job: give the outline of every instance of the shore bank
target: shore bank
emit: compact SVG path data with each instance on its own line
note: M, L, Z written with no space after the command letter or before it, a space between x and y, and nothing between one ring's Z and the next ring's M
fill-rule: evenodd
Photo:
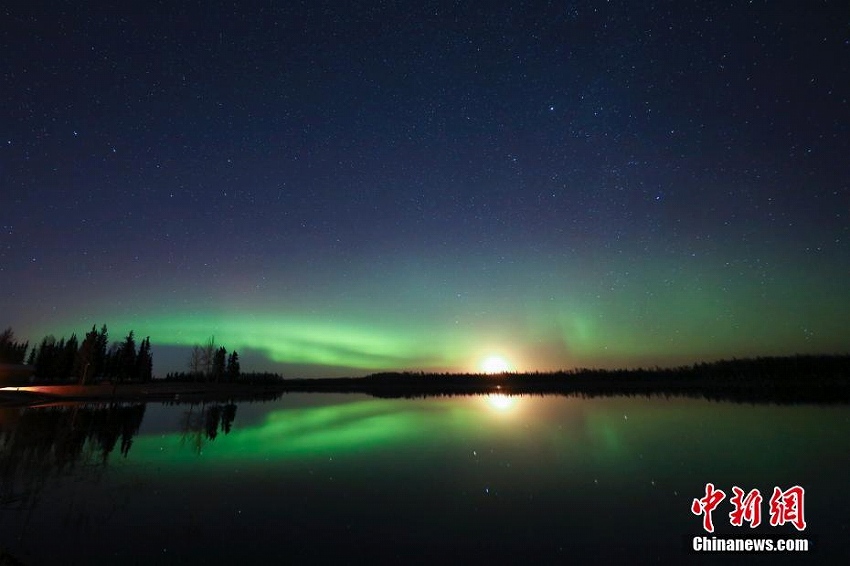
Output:
M413 397L480 394L550 394L592 396L631 395L669 395L753 403L850 403L850 356L795 356L724 361L669 369L594 370L588 369L543 373L463 374L383 373L354 378L304 379L283 379L276 381L223 383L155 380L143 383L108 383L92 385L46 384L0 388L0 405L75 401L120 402L156 401L175 402L228 401L271 399L288 392L335 393L361 393L379 397Z

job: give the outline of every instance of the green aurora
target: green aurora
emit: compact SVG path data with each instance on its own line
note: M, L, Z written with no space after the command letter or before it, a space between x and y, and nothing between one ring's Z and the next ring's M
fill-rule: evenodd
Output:
M240 283L215 282L215 294L202 293L210 286L197 281L199 291L191 302L181 298L192 295L188 289L165 291L167 281L154 284L143 292L105 304L103 300L66 307L59 326L39 325L35 334L79 335L95 324L107 323L112 341L121 339L131 328L139 336L150 336L154 349L155 374L185 370L190 347L214 337L216 342L243 355L243 369L309 376L355 375L384 370L479 371L482 358L498 354L516 371L542 371L576 367L670 366L723 358L804 353L844 353L845 318L847 294L837 271L813 262L810 269L792 269L791 263L767 262L761 267L699 258L685 265L637 254L613 264L577 259L570 268L551 269L532 259L498 263L483 260L459 267L438 258L419 265L399 261L381 275L365 269L348 271L346 278L333 278L331 266L320 267L292 283L294 290L249 289ZM156 350L163 345L171 349L170 355Z

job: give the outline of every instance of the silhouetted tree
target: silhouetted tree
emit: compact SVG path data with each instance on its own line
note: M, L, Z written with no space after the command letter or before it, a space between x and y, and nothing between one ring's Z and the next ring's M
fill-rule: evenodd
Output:
M223 381L225 375L227 351L224 347L219 347L215 352L213 359L212 370L212 374L211 376L213 381L218 382Z
M103 376L109 378L117 378L120 372L123 347L122 343L117 342L113 342L109 347L104 357Z
M108 332L107 327L104 323L96 339L95 357L94 359L95 369L98 371L91 374L94 376L98 376L102 375L106 361L108 342Z
M55 378L64 379L72 376L74 365L79 349L79 343L76 335L74 332L69 339L65 341L60 352L57 352L59 356Z
M99 333L94 325L81 344L74 332L69 339L62 338L57 341L53 335L45 336L37 347L32 348L27 359L27 363L34 366L36 376L42 380L64 380L71 378L84 382L101 375L118 376L123 369L121 354L123 344L114 345L115 351L106 352L108 338L106 325L103 325ZM21 360L28 344L18 344L12 340L13 336L10 330L0 335L0 350L4 341L13 343L17 361ZM136 374L130 374L131 379Z
M35 374L42 379L53 379L52 371L54 371L57 346L55 336L49 335L44 337L38 347L33 353L35 369Z
M87 333L78 350L74 365L74 369L72 375L82 384L89 382L103 373L103 366L106 353L107 339L108 341L106 328L105 324L99 332L93 324L91 331Z
M209 381L211 380L220 381L224 376L226 368L226 349L222 347L217 347L213 336L212 335L204 345L197 344L193 347L190 355L189 366L190 375L193 380L199 379Z
M208 340L202 347L202 355L201 357L203 374L209 378L212 372L216 349L214 336L211 336Z
M64 364L65 344L66 340L63 336L54 346L49 362L49 370L44 374L55 380L62 377L62 372L64 368Z
M11 326L0 334L0 363L18 364L22 364L26 355L26 351L28 348L28 342L19 343L15 339Z
M120 347L119 353L118 378L121 381L132 379L137 375L137 358L136 345L133 331L131 330Z
M208 341L203 345L197 344L193 346L190 356L189 365L189 370L193 377L201 377L205 379L209 379L213 371L213 367L216 350L214 337L210 337Z
M190 374L194 376L199 376L202 372L202 360L203 354L201 345L194 345L191 351L188 366Z
M239 379L240 373L240 365L238 353L235 351L233 351L228 358L227 362L226 375L227 381L231 382L235 382Z
M150 381L152 378L152 357L150 343L150 337L148 336L140 342L139 350L136 359L136 376L139 381Z

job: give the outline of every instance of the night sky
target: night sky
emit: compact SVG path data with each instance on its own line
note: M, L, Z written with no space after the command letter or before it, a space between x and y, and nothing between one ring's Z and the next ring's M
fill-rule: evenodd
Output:
M279 371L285 375L360 375L376 370L476 370L487 355L502 356L515 371L581 367L663 366L742 356L848 352L850 307L850 8L846 1L480 2L16 2L0 10L0 322L31 342L107 324L113 341L130 331L152 338L155 374L187 369L188 347L210 338L242 355L243 369Z

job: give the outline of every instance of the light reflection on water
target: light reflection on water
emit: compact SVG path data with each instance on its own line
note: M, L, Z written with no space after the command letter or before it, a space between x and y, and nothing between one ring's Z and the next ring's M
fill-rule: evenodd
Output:
M502 394L490 394L485 397L487 404L497 411L506 412L513 410L517 407L518 396L513 396Z
M774 486L805 485L809 522L821 541L841 540L849 526L845 513L850 493L844 478L850 461L846 440L850 431L850 409L843 407L745 405L688 399L493 395L415 399L377 399L361 395L290 394L273 402L182 405L83 405L37 409L0 409L0 546L26 562L68 561L59 548L71 548L79 563L109 563L129 559L162 563L263 562L269 553L298 560L437 558L449 553L459 561L487 558L498 562L534 559L547 562L578 556L615 561L643 552L653 560L677 562L694 557L684 554L682 536L699 533L701 521L690 513L690 503L709 481L730 491L733 484L767 492Z

